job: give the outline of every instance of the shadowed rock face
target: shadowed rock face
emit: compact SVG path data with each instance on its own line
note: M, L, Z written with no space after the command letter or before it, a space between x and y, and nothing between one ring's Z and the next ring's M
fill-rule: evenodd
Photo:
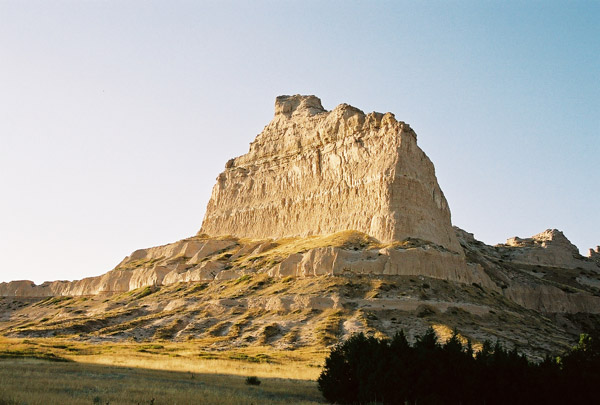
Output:
M600 265L600 246L598 246L594 249L589 249L588 257L599 265Z
M507 240L506 244L496 246L507 256L510 256L512 262L529 264L534 265L541 265L565 268L579 268L591 270L598 270L597 264L592 260L584 260L576 246L569 241L562 232L556 229L549 229L545 231L528 238L523 239L518 237L514 237ZM593 252L592 250L589 257L593 259Z
M356 230L370 235L383 242L400 241L410 237L429 241L461 255L462 251L452 229L448 205L436 179L433 164L417 145L416 135L409 125L395 119L393 113L366 113L344 103L330 111L326 111L316 96L278 96L275 105L275 117L255 139L247 154L229 161L224 172L218 175L200 232L212 235L231 235L258 239L329 234L346 230Z

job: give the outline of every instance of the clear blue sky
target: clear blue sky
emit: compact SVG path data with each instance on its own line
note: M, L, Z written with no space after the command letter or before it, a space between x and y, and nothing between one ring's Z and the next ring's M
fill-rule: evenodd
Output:
M107 272L134 249L168 243L197 233L215 179L229 158L247 153L249 143L272 118L275 96L283 94L316 94L329 110L344 101L366 111L390 111L417 130L419 144L436 165L438 179L452 209L453 222L487 243L499 243L512 236L527 237L551 227L560 229L583 251L600 243L600 1L416 1L412 2L292 1L8 1L0 0L0 281L74 279Z

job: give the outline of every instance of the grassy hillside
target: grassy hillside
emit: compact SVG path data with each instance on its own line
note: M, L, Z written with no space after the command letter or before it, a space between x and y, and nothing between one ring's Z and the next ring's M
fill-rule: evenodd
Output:
M584 316L563 314L560 320L523 308L499 294L473 285L458 284L447 281L414 276L374 276L291 278L275 279L263 274L254 274L227 281L206 283L200 282L182 283L159 287L146 287L120 294L79 297L56 297L37 299L0 298L0 334L16 338L67 338L77 343L130 344L159 344L167 347L175 342L179 348L193 347L213 355L224 350L260 350L265 347L288 353L306 350L316 352L323 351L330 345L359 331L379 336L391 336L402 328L410 338L432 326L439 331L457 329L474 343L498 339L540 359L547 352L560 352L576 339L577 333L569 317Z

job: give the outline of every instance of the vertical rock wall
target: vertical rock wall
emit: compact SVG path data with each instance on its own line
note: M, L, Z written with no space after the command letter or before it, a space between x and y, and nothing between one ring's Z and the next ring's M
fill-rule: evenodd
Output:
M395 119L393 114L366 113L344 103L330 111L326 111L316 96L278 96L275 105L275 117L255 139L247 154L227 162L225 171L218 175L200 232L212 235L229 235L254 238L275 238L333 233L344 230L358 230L385 242L405 239L409 237L423 239L463 254L452 228L448 205L436 179L433 164L417 145L415 133L408 125Z

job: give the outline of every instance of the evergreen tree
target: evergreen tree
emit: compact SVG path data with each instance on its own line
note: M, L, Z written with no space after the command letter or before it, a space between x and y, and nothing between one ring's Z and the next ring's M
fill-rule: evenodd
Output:
M440 344L433 329L429 328L423 335L416 337L415 345L410 345L402 330L390 340L367 337L363 334L355 335L331 350L318 381L320 389L327 400L332 403L435 404L570 404L595 404L600 396L600 339L582 334L578 345L560 357L547 356L540 364L531 363L514 348L508 351L498 342L494 345L487 341L483 343L482 349L474 357L471 342L463 345L456 330L445 343Z

